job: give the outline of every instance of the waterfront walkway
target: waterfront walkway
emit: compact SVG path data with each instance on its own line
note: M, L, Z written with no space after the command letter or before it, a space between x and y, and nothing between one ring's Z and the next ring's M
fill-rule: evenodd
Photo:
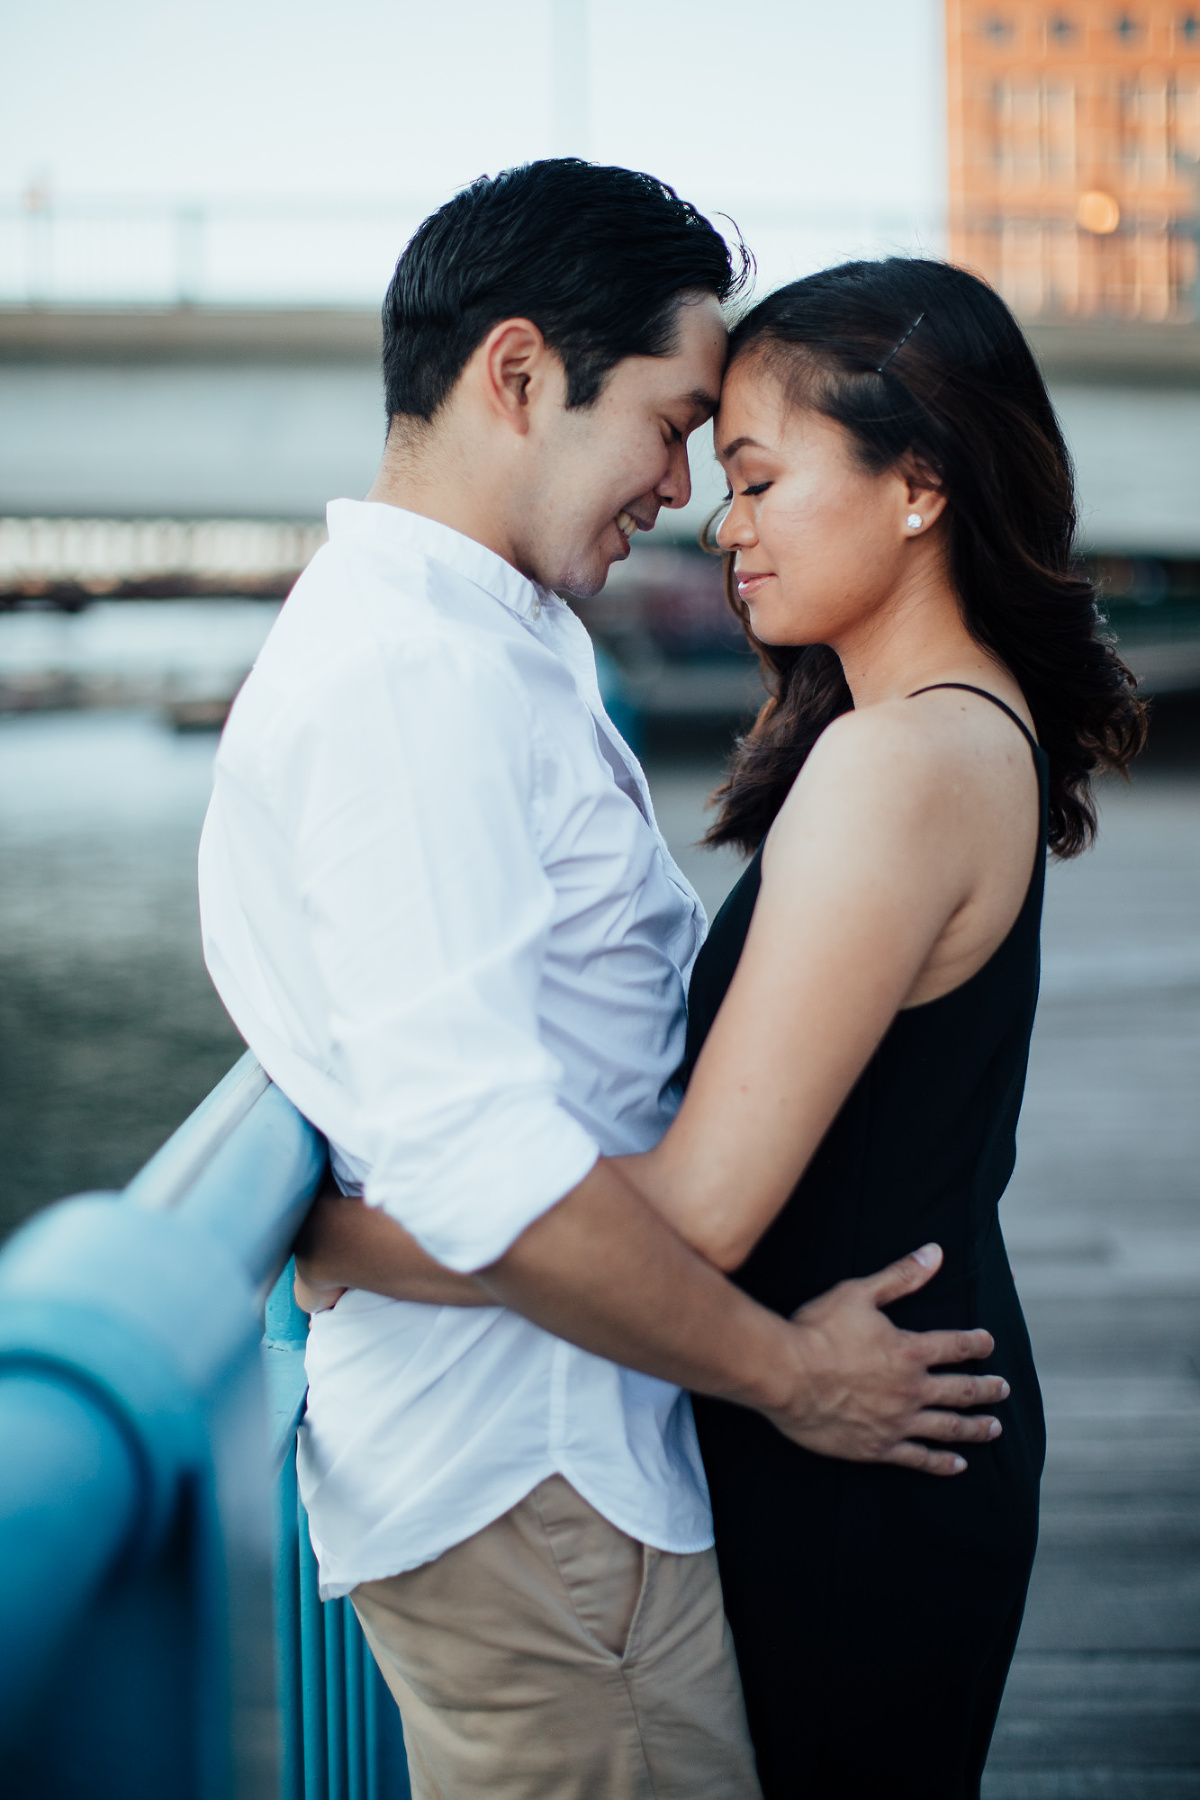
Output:
M1193 1800L1200 1788L1200 779L1146 775L1127 791L1115 785L1105 795L1100 844L1091 856L1053 872L1048 895L1045 980L1022 1127L1018 1171L1002 1212L1044 1384L1049 1424L1042 1535L1024 1630L984 1785L985 1800Z

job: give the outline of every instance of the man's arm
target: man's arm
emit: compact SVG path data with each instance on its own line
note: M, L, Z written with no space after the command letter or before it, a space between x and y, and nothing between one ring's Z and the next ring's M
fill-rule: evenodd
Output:
M478 1283L492 1299L587 1350L683 1386L758 1409L792 1440L820 1453L860 1461L884 1461L947 1476L966 1466L953 1451L929 1449L919 1438L953 1444L985 1441L1000 1430L996 1420L951 1410L1001 1401L1009 1390L1000 1377L931 1375L929 1368L988 1356L993 1340L984 1330L910 1333L896 1329L879 1309L924 1285L940 1264L940 1251L923 1263L912 1256L865 1280L845 1282L786 1321L750 1299L685 1244L609 1163L600 1162L570 1194L531 1224L499 1260L462 1281ZM339 1249L310 1258L303 1271L319 1280L354 1285L413 1298L413 1240L382 1212L369 1221L348 1202L337 1226Z
M312 1207L295 1243L296 1276L295 1293L298 1304L309 1314L331 1309L348 1288L357 1288L391 1298L433 1305L473 1307L496 1305L496 1298L473 1276L452 1271L436 1261L391 1216L353 1196L344 1196L329 1182Z

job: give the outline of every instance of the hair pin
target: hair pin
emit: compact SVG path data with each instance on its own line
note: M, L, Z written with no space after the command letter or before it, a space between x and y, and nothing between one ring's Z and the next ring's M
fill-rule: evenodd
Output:
M922 310L877 367L876 371L879 375L883 374L887 366L911 336L926 315Z

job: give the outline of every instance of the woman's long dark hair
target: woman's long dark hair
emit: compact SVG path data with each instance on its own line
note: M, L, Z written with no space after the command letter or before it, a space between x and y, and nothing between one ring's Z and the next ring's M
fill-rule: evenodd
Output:
M1123 770L1144 744L1147 724L1134 679L1103 632L1095 587L1074 561L1075 505L1071 460L1037 365L1015 318L992 288L960 268L931 260L892 258L848 263L783 287L751 310L730 335L730 365L753 354L796 404L811 406L849 431L864 465L880 473L907 456L946 493L950 572L967 628L1011 673L1025 696L1049 762L1049 843L1059 857L1073 856L1089 844L1097 826L1090 779L1097 770ZM737 592L727 558L727 592L761 661L769 697L749 734L739 742L728 778L714 796L721 810L705 841L753 849L761 842L818 735L853 703L837 656L828 646L777 647L757 641Z

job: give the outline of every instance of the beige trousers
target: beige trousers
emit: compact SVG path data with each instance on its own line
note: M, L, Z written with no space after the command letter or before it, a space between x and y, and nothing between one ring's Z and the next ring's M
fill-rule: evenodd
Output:
M545 1480L513 1510L434 1561L397 1576L360 1585L351 1597L378 1664L401 1710L415 1800L761 1800L730 1635L725 1621L714 1552L680 1556L647 1547L614 1528L558 1475Z

